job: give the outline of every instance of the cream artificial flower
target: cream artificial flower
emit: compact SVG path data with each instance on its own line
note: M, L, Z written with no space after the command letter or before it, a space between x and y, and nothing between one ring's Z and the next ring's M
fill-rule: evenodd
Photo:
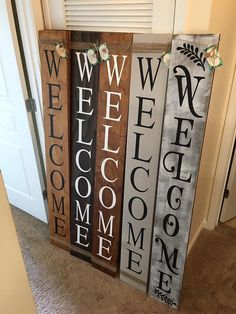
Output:
M165 65L169 68L170 64L171 54L168 50L167 52L164 52L161 57L161 59Z
M106 43L103 44L102 43L99 47L99 50L100 56L102 60L107 61L109 58L109 53Z
M208 63L211 68L216 68L222 65L223 63L218 50L217 46L212 46L206 49L205 50L205 56Z
M64 47L62 43L57 43L55 49L56 47L56 51L61 58L68 58L68 52L66 48Z
M87 52L87 56L90 63L90 64L95 65L99 62L98 61L97 55L94 49L89 49Z

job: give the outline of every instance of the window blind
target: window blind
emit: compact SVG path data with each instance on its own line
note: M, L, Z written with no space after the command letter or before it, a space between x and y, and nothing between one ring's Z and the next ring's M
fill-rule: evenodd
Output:
M152 33L152 27L153 5L153 0L65 0L64 2L65 24L67 29L72 30L102 31L121 32L146 33Z

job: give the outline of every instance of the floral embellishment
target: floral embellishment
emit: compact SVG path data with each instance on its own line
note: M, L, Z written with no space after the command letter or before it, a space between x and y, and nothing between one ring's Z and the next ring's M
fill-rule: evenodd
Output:
M220 56L220 54L218 50L218 46L217 45L213 45L204 49L204 54L210 68L210 69L214 69L218 67L223 65L223 62Z
M93 46L93 48L88 49L87 52L87 56L90 63L93 66L101 62L102 61L108 61L110 56L109 55L109 51L106 43L98 44L100 43L94 43Z
M56 51L60 57L61 58L65 59L68 58L68 51L62 42L57 42L59 43L56 43L55 47Z
M194 47L194 45L190 44L183 43L183 46L181 47L177 47L177 50L181 53L185 55L191 60L198 66L202 67L205 72L205 66L204 66L206 59L203 52L200 52L199 54L199 49L198 47Z
M105 43L100 45L98 51L99 49L99 53L102 60L107 61L109 58L109 52L107 46L107 44Z
M90 64L94 66L95 65L99 62L97 54L95 50L93 49L89 49L87 52L87 56L90 63Z
M164 64L169 68L170 64L171 55L170 51L166 51L161 55L161 59Z

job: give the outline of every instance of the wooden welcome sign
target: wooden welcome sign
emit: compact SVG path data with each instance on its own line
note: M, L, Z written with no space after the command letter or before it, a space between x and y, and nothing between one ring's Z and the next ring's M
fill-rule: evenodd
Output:
M160 301L178 309L181 290L192 211L201 150L210 96L213 74L208 65L204 56L203 50L209 46L218 44L218 35L179 35L173 37L171 53L171 61L169 71L168 85L162 142L158 184L157 189L156 207L150 273L149 294Z
M130 99L127 142L123 210L122 238L121 255L120 278L126 282L146 292L147 289L152 232L154 209L156 184L162 126L165 98L165 94L167 83L167 68L161 60L161 55L168 47L170 43L170 36L158 36L154 34L135 34L133 39Z
M41 31L39 35L42 70L42 78L47 171L47 181L50 235L51 241L57 245L71 251L72 254L92 262L92 265L115 277L120 268L120 278L130 284L144 291L148 290L149 295L174 308L178 308L180 296L200 157L210 96L213 73L207 63L204 50L212 45L218 45L219 35L177 35L173 37L168 80L167 75L168 69L161 61L162 52L168 49L170 39L167 35L143 34L52 31ZM99 50L106 42L110 58L97 59ZM92 51L96 59L89 58L88 49L97 45L101 47ZM70 57L66 58L65 47Z
M121 223L123 184L124 166L126 140L127 120L128 114L131 59L132 34L108 33L101 33L101 42L105 43L109 46L110 60L101 64L100 63L99 83L98 109L97 132L96 170L95 181L94 215L93 224L93 250L92 265L108 273L114 277L117 273L119 261Z
M96 142L97 110L98 96L99 70L99 66L91 66L88 60L85 50L92 46L96 42L100 41L100 33L84 32L72 32L71 53L71 146L71 226L71 253L84 259L90 262L92 251L92 232L93 218L94 196L94 189Z
M44 110L44 117L45 139L46 151L47 173L47 186L49 214L50 240L56 245L68 249L70 245L70 216L69 193L69 89L69 59L60 57L56 50L56 44L61 43L69 50L69 44L70 32L64 31L39 31L42 83Z

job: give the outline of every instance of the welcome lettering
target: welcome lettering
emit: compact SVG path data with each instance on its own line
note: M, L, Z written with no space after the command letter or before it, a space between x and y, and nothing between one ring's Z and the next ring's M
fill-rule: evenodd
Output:
M95 180L95 205L93 239L93 253L92 264L96 267L108 273L114 277L118 269L119 249L120 243L120 223L122 208L122 192L124 165L125 144L128 109L130 64L131 66L130 49L129 44L132 39L132 35L128 34L102 33L101 42L106 42L109 47L109 51L111 55L109 61L105 62L100 65L100 73L98 115L97 138L97 155L96 159L97 169ZM124 54L122 49L113 47L113 43L115 47L120 42L127 44L127 49Z
M132 54L131 87L128 130L126 158L126 165L124 191L122 236L120 278L126 282L144 291L147 291L147 285L149 270L150 247L153 219L157 171L159 155L159 149L162 125L165 95L167 80L167 69L161 61L159 52L147 52L136 52ZM157 50L161 43L157 41L156 35L144 35L134 35L134 41L133 45L147 44L148 42L156 44Z
M64 248L69 249L69 240L70 236L69 227L70 218L69 207L69 167L68 163L69 157L69 151L68 146L69 142L68 133L69 120L68 111L68 106L69 94L67 89L68 77L68 61L61 59L55 50L55 46L53 42L58 41L62 41L66 44L69 40L70 34L63 31L42 31L39 33L40 43L40 55L42 66L42 78L44 109L44 118L46 151L47 171L47 181L48 199L49 215L50 237L52 242L57 245Z
M90 46L90 41L95 41L99 39L100 33L89 33L89 35L83 32L72 32L72 46L75 48L71 50L71 67L72 71L71 75L72 87L72 125L71 130L72 152L72 173L71 184L72 188L71 192L71 254L81 258L87 261L91 261L92 243L92 229L93 217L94 195L94 179L96 151L96 136L98 93L98 83L99 67L92 67L89 63L86 53L75 47L82 42Z
M197 64L192 58L180 52L189 42L201 52L206 46L205 41L213 43L218 42L218 36L206 36L176 35L172 42L172 59L169 72L169 82L167 94L161 152L159 179L157 187L156 209L152 249L152 256L150 272L149 294L174 308L178 308L185 262L187 245L199 163L202 142L210 95L212 72L204 66L200 56Z

